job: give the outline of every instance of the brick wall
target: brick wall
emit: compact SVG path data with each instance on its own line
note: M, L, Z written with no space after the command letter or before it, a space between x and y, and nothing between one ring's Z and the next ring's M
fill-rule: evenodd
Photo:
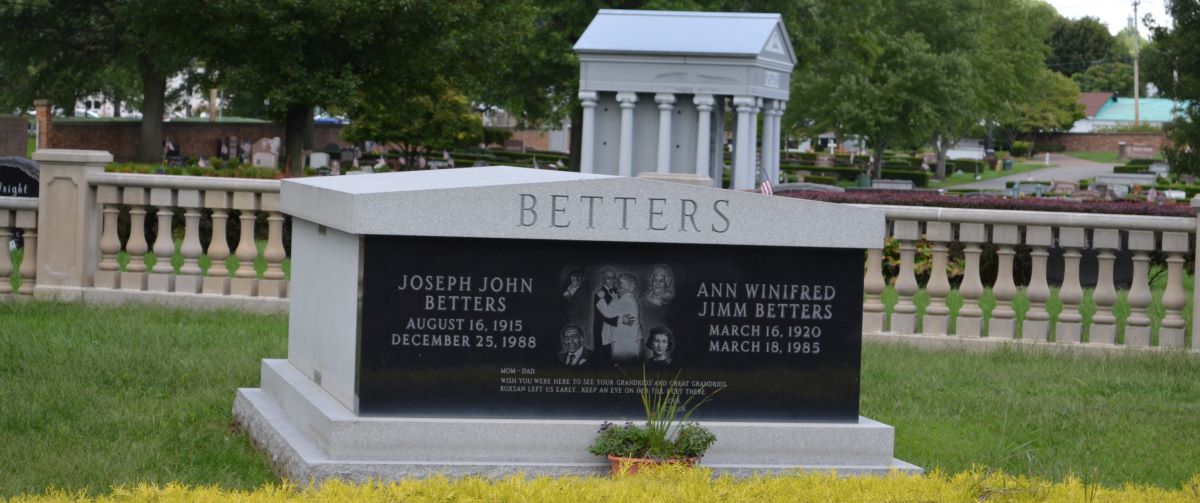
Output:
M136 160L141 126L140 121L121 121L71 120L62 119L53 121L50 125L46 148L97 150L109 151L117 162L128 162ZM219 152L219 139L229 136L237 136L240 141L248 138L251 142L264 137L279 137L284 140L284 126L270 123L198 122L165 122L163 132L164 140L169 139L180 147L181 154L186 157L217 156ZM319 150L329 143L337 143L345 147L351 144L340 139L341 125L315 124L314 129L314 148Z
M25 157L27 154L27 148L28 134L27 129L29 121L27 117L18 117L0 117L0 157L6 157L10 156Z
M1162 133L1063 133L1061 134L1049 135L1037 141L1047 141L1061 143L1066 146L1067 151L1095 151L1118 152L1119 143L1124 142L1129 145L1138 144L1152 144L1157 151L1170 142Z

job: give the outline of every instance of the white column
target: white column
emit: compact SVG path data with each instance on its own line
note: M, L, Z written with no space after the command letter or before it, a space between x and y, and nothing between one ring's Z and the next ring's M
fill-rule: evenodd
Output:
M747 178L746 183L750 190L757 186L757 174L759 165L758 146L758 116L762 109L762 100L755 97L754 108L748 124L749 129L748 146L749 169L746 173Z
M671 141L672 143L671 131L672 115L674 111L675 98L674 94L668 93L656 93L655 100L658 105L659 113L658 147L657 150L657 165L656 169L658 173L670 173L671 149Z
M580 169L582 173L594 173L594 162L595 154L594 149L595 133L595 108L597 104L597 92L582 91L577 94L583 110L581 130L580 161Z
M753 188L754 167L753 162L754 138L751 126L754 119L755 103L755 98L740 96L734 98L733 103L738 114L737 121L735 154L731 185L734 190L748 190Z
M710 176L711 128L711 115L714 105L714 99L712 95L694 95L693 102L698 110L696 156L696 163L695 174L701 176Z
M618 164L618 176L632 176L634 111L637 99L636 93L626 92L617 93L616 98L621 109L620 138Z
M777 183L777 179L773 175L773 170L771 162L773 156L771 155L772 147L772 139L775 135L774 112L774 108L775 100L763 100L763 126L761 146L761 159L762 169L765 178L773 183Z
M774 133L770 139L772 147L770 153L772 173L771 174L773 182L778 181L780 176L780 159L782 128L782 117L786 108L786 101L774 100L775 108L773 116Z

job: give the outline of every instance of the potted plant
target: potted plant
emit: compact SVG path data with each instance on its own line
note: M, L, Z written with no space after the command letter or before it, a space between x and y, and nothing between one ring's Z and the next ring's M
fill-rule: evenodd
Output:
M664 387L652 387L644 372L639 394L645 413L645 426L640 426L630 422L620 425L607 422L603 423L596 438L588 449L591 454L605 456L610 461L613 474L635 474L641 466L659 464L681 464L689 466L695 465L717 438L714 434L699 424L687 420L698 407L709 400L719 389L705 396L694 404L690 403L697 395L682 400L683 391L675 384L676 378Z

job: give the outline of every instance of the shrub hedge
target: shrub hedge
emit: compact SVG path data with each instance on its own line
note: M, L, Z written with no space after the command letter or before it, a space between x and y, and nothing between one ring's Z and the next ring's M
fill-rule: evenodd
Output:
M1122 165L1120 166L1114 166L1113 171L1114 173L1123 174L1145 174L1149 173L1148 166L1130 165Z
M53 489L40 496L19 496L17 500L28 503L89 501L102 502L215 502L238 501L272 502L279 501L327 502L336 501L373 502L526 501L575 503L623 501L677 501L700 502L749 501L761 502L832 501L1041 502L1113 501L1170 503L1195 501L1200 495L1200 474L1182 482L1177 490L1132 484L1112 488L1071 476L1060 482L979 470L950 475L936 471L927 475L905 475L897 472L877 477L868 476L850 477L820 473L800 473L778 476L753 476L739 479L727 475L714 477L710 470L669 467L641 470L637 475L614 477L527 477L520 475L494 480L475 477L451 479L441 476L390 483L372 482L357 484L332 479L319 485L272 484L252 491L222 489L218 487L195 487L174 483L163 486L143 484L133 487L116 487L111 494L90 499L76 493Z
M805 183L810 183L830 185L838 185L838 178L835 176L809 175L804 178Z
M156 164L122 163L111 163L105 166L105 172L117 173L158 174L160 168L164 172L160 174L233 178L270 179L277 179L283 177L283 172L278 169L257 167L242 165L236 167L218 168L201 168L197 166L164 166Z
M940 195L933 191L849 191L840 193L808 191L788 191L776 193L783 196L837 203L869 204L984 209L993 209L1139 215L1193 217L1197 212L1186 204L1165 204L1161 205L1138 201L1074 201L1050 198L961 197L949 195Z

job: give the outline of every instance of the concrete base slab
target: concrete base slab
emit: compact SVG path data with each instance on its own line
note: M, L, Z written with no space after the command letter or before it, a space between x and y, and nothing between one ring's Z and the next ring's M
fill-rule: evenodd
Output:
M864 334L863 339L865 344L875 344L879 343L907 345L924 349L939 350L961 350L978 352L1008 349L1035 351L1044 351L1059 354L1100 355L1134 355L1146 352L1164 353L1173 352L1184 352L1179 348L1135 346L1095 343L1070 343L1042 341L1025 339L981 338L976 337L936 336L925 334L897 334L893 333L877 334ZM1200 350L1189 353L1200 357Z
M37 299L61 302L80 302L97 305L122 305L128 303L158 305L173 308L184 308L196 310L213 310L224 309L247 312L268 313L287 313L290 302L286 299L269 299L250 297L157 292L117 290L102 288L84 288L36 285L32 296Z
M122 272L120 275L119 286L121 290L143 291L147 289L147 274L143 272Z
M257 279L253 278L231 278L229 284L229 295L248 296L257 296Z
M608 462L585 451L595 435L601 420L472 419L456 418L358 418L285 360L263 360L262 389L240 389L234 403L234 418L269 456L281 476L296 481L331 478L355 480L393 480L441 473L454 476L477 475L492 477L523 473L531 475L602 474L609 472ZM895 469L920 474L921 468L893 458L894 428L862 417L857 423L790 423L704 422L719 439L700 464L722 473L745 474L802 470L834 470L842 474L883 474Z
M186 275L182 274L175 277L174 292L182 293L195 294L200 292L202 278L195 275Z
M227 295L229 292L229 278L222 276L219 277L209 276L203 278L203 284L201 293L215 295Z
M120 272L116 271L105 271L101 270L96 272L94 279L94 286L98 288L116 289L120 286L119 284Z
M175 274L155 273L149 273L147 281L147 290L159 292L170 292L174 290Z

